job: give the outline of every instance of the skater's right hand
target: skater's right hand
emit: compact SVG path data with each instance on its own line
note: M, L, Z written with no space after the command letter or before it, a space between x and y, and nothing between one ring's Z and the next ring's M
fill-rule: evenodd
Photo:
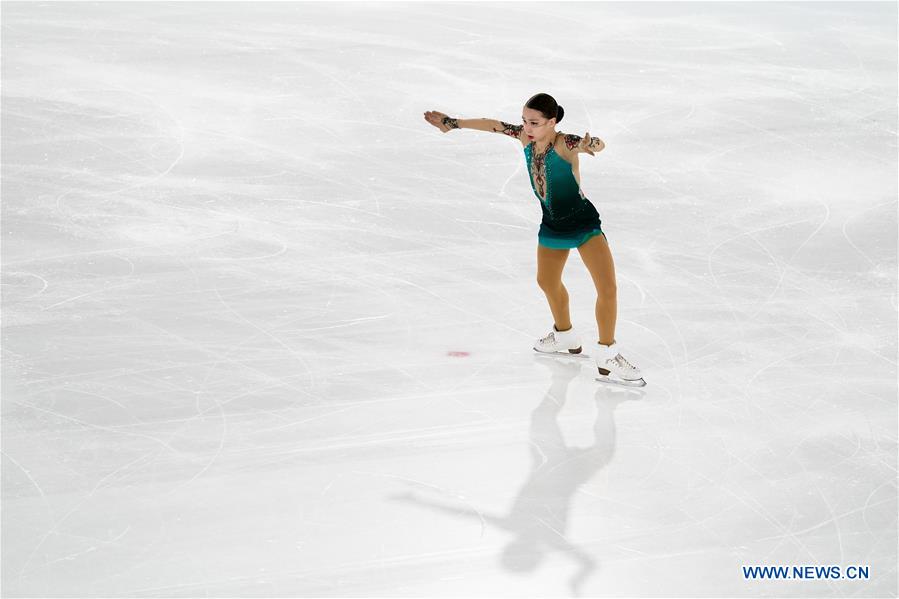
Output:
M448 132L451 128L446 125L441 121L449 115L436 111L425 111L424 116L425 120L439 129L443 132Z

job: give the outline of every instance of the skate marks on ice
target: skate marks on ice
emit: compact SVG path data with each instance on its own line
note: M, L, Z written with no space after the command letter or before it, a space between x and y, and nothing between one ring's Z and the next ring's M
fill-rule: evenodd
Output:
M576 358L569 362L540 360L551 372L551 382L541 401L531 414L529 432L531 471L505 513L491 513L476 507L463 496L418 482L406 481L422 491L411 490L392 495L389 499L408 503L454 517L480 520L483 536L486 525L508 534L509 538L499 557L503 570L515 574L533 573L554 551L565 556L571 565L566 581L567 590L574 596L581 596L584 584L597 573L600 564L592 549L572 542L567 531L573 500L578 490L610 463L614 455L616 432L614 413L616 407L622 402L641 399L646 393L640 390L600 386L594 391L596 414L593 426L594 443L587 447L567 446L558 419L566 401L570 384L581 374L581 364ZM435 498L425 497L424 493L440 495Z

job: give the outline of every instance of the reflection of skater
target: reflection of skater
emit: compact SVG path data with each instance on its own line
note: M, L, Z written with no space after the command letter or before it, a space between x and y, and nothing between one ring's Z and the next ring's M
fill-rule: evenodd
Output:
M465 506L448 506L413 495L404 495L402 499L457 515L478 518L515 535L504 549L501 558L504 568L516 572L532 572L550 550L556 550L568 555L578 566L569 580L569 588L576 595L583 583L596 568L595 559L566 538L570 504L576 491L610 461L614 452L615 434L613 412L619 401L639 397L643 391L602 387L595 394L597 413L594 425L594 445L584 448L566 446L556 418L565 402L568 385L579 373L580 365L547 360L545 364L553 370L552 382L542 401L532 413L530 431L532 470L506 515L490 515Z
M564 109L548 94L540 93L530 98L523 108L522 126L485 118L460 120L435 111L424 112L425 120L444 132L454 129L468 128L503 134L519 140L523 146L532 188L541 205L543 217L538 236L537 261L537 281L547 298L554 320L553 330L535 343L534 349L543 352L581 352L581 341L570 321L568 292L560 279L571 248L577 248L593 280L598 294L595 309L600 338L594 349L596 364L602 376L621 381L634 381L645 385L640 370L623 357L614 336L617 316L617 290L613 260L598 212L580 189L579 153L594 154L606 147L602 139L557 132L554 127L564 116Z

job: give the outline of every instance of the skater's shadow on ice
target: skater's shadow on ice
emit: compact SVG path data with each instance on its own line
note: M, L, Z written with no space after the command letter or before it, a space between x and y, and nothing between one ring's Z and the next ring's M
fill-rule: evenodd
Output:
M566 445L557 418L565 402L570 383L580 374L584 361L546 357L537 361L551 370L551 383L543 399L531 414L530 433L531 472L506 514L490 514L466 505L450 505L429 499L412 492L395 495L392 499L406 501L457 516L479 519L511 534L512 538L501 553L500 562L506 570L517 573L533 572L550 551L558 551L570 557L577 567L568 584L570 591L577 597L584 582L598 567L596 560L583 549L572 543L566 537L570 505L577 490L610 462L614 454L615 438L614 410L621 402L641 398L645 393L641 390L612 387L602 385L595 390L596 417L593 424L594 442L590 447L570 447Z

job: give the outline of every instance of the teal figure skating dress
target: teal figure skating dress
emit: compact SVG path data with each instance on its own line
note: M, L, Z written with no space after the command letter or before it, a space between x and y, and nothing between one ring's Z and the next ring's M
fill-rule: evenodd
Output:
M531 142L524 149L531 186L541 205L543 216L538 235L539 244L552 249L570 249L578 247L594 236L604 234L601 228L601 220L595 207L583 194L572 170L571 164L556 153L554 145L550 145L543 158L545 175L545 198L540 196L534 181L534 172L535 142Z

